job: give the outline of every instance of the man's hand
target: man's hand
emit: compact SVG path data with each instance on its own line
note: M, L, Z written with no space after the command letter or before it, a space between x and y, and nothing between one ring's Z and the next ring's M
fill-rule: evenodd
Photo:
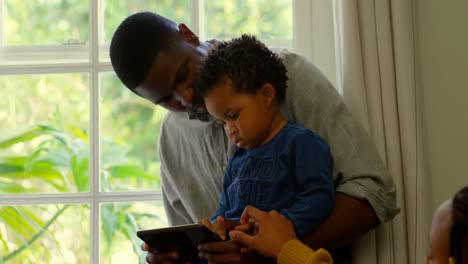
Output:
M181 263L179 257L179 252L175 251L169 252L163 252L165 253L158 252L150 247L147 243L143 243L141 247L143 251L146 251L147 253L146 259L147 263L152 264L164 264ZM184 262L188 264L192 262Z
M198 248L199 250L199 256L207 260L209 264L229 264L252 263L258 264L265 263L277 263L270 261L263 256L257 253L241 253L240 249L243 246L233 241L227 241L223 242L215 242L200 244Z
M253 253L244 250L244 252L240 251L243 249L246 249L244 245L239 244L233 241L227 241L223 242L212 242L208 243L200 244L198 248L199 250L199 256L207 260L209 264L215 264L259 263L265 263L265 257L262 256L255 252ZM201 223L208 227L212 230L217 230L221 228L228 231L232 230L239 226L239 222L234 221L218 216L216 222L208 223L207 224L207 220L203 220L199 223ZM216 226L213 226L213 223L216 223ZM222 237L223 239L226 237Z

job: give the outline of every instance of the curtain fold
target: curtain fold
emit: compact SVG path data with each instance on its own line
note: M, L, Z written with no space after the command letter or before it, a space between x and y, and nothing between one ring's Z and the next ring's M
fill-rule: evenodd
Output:
M415 64L413 16L413 0L335 0L334 4L337 45L339 79L338 85L342 91L345 102L357 119L361 121L373 139L395 182L397 189L397 202L402 211L394 220L377 228L353 244L353 263L421 263L428 250L429 240L428 236L431 219L432 198L430 190L431 180L427 170L418 119L418 102Z

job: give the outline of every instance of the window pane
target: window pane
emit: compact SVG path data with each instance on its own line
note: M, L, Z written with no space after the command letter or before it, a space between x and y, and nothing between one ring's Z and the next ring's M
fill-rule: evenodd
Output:
M0 76L0 86L2 90L3 97L0 101L0 118L2 125L0 129L0 193L48 193L89 191L89 139L88 135L89 119L89 79L87 74L77 74L14 75Z
M67 43L71 44L82 43L87 43L89 38L89 1L77 0L61 0L39 1L9 0L4 0L4 45L11 46L52 45L61 45Z
M157 202L110 203L101 205L101 218L102 224L101 228L100 257L100 263L104 263L113 264L120 263L124 264L129 263L146 263L145 259L146 255L141 249L142 241L136 235L136 231L146 229L162 227L168 226L163 206L161 201Z
M205 39L223 39L225 40L237 37L244 33L248 33L256 35L260 40L276 47L292 47L292 1L288 0L258 0L254 1L236 0L231 1L205 1L204 16Z
M134 94L123 85L114 73L103 73L101 77L101 99L100 112L101 142L101 190L106 191L147 190L160 188L159 160L157 151L158 147L159 128L166 110Z
M89 234L90 226L89 207L86 205L74 205L56 204L54 205L0 206L0 263L18 264L39 263L90 263L90 249Z
M104 9L104 45L107 46L109 45L115 30L122 21L128 16L137 12L146 11L154 12L167 18L173 20L177 23L183 22L187 24L190 20L190 0L160 0L156 1L134 0L105 0ZM100 59L107 61L109 60L107 50L100 53Z

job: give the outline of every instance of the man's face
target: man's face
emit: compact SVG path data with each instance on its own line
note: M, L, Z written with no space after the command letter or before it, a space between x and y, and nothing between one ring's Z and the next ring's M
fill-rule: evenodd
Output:
M205 112L206 110L202 100L195 89L198 76L198 70L206 53L201 48L181 39L180 39L169 49L160 51L155 58L152 66L147 77L135 90L138 94L156 104L160 105L168 110L180 112Z

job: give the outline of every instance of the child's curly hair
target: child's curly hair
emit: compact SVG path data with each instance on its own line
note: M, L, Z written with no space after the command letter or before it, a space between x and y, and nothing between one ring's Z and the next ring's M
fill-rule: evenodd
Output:
M284 102L285 98L287 77L286 70L281 58L270 50L254 36L244 34L239 38L235 38L230 41L218 43L209 54L201 68L197 88L203 97L216 85L227 78L231 80L237 92L241 92L254 93L267 83L271 84L275 89L279 103Z

